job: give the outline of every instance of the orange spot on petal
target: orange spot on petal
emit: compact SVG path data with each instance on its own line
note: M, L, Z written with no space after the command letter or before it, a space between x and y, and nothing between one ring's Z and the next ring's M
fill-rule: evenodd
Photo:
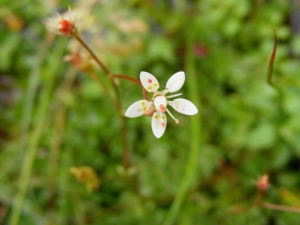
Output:
M149 79L146 81L151 84L153 82L151 81L153 80Z
M166 124L163 122L161 124L162 127L165 127Z

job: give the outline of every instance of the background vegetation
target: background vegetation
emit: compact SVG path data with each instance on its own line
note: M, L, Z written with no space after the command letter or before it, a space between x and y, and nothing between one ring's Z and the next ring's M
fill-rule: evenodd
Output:
M300 214L296 212L271 209L262 205L262 201L300 209L300 144L298 139L300 134L300 81L299 77L300 37L300 0L247 0L143 1L139 0L37 1L32 0L14 1L0 0L0 7L0 181L0 224L25 225L108 224L251 224L282 225L299 224ZM140 71L147 71L155 75L163 87L170 76L181 69L186 72L186 82L182 89L183 97L192 100L200 110L196 116L190 117L174 113L181 123L177 125L169 117L167 129L162 138L158 139L153 135L151 128L151 118L144 116L134 119L126 118L128 132L129 156L130 167L125 169L122 143L121 120L102 88L85 72L80 71L63 59L76 50L88 57L87 53L74 38L54 35L45 25L48 17L53 17L57 11L63 16L69 5L76 14L76 23L79 27L80 35L114 74L123 74L138 79ZM119 78L119 85L123 112L135 101L142 99L142 90L137 84ZM273 81L279 87L281 93L267 84L267 70L274 43L274 29L276 29L278 42ZM264 174L269 174L271 186L263 194L257 190L256 182ZM97 74L113 96L113 89L104 72L98 67Z

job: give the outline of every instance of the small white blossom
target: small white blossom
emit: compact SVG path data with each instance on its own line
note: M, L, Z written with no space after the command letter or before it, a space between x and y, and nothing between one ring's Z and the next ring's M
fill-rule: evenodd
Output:
M134 103L126 110L125 115L126 117L133 118L138 117L144 114L152 117L152 130L155 136L159 139L164 133L166 128L167 122L165 111L174 119L177 124L179 123L179 120L175 118L167 108L167 105L169 105L179 112L186 115L195 115L198 111L195 105L191 102L185 99L181 98L174 99L172 102L167 99L174 97L181 95L182 94L177 94L169 96L166 96L166 94L178 91L183 85L185 80L185 74L181 71L174 74L167 82L165 90L158 92L159 84L156 78L151 74L147 72L142 71L140 74L140 79L143 86L147 91L153 94L152 101L140 100Z

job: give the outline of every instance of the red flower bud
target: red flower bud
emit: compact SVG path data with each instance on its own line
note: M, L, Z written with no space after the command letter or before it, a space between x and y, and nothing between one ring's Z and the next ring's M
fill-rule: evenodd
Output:
M262 176L258 179L257 184L257 186L259 189L264 191L268 189L269 187L269 176L266 174Z

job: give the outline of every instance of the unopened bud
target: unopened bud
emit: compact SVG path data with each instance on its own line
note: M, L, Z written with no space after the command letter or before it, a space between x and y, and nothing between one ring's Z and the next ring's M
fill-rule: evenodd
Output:
M64 58L64 60L69 62L73 64L77 69L83 72L89 72L94 70L94 65L90 58L86 56L81 53L80 53L76 50L74 50L70 55L66 55Z
M60 19L62 20L58 21L58 29L59 33L60 33L65 36L73 36L75 32L76 34L76 29L74 23L71 21L64 19Z
M259 189L264 191L268 189L269 187L269 176L266 174L262 176L258 179L257 184L257 186Z

